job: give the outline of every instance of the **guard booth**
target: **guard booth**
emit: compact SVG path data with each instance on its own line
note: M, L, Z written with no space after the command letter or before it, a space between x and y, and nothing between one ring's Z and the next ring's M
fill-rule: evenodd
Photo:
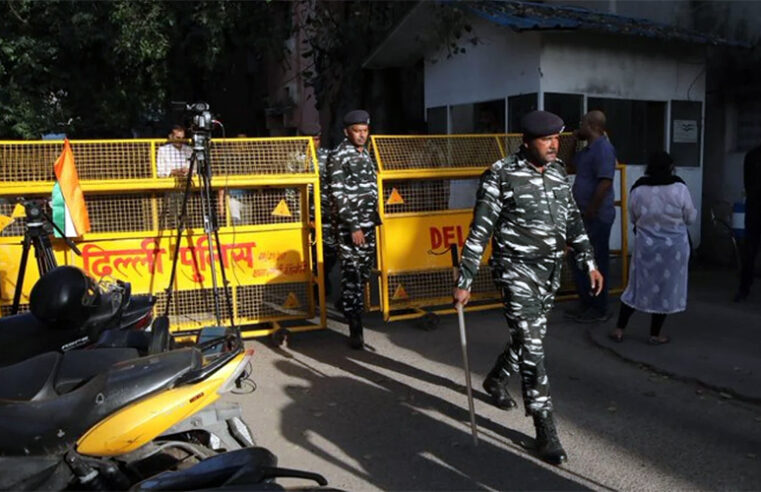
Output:
M110 278L129 281L135 294L151 293L157 297L156 315L165 312L173 255L178 252L177 271L169 314L171 330L186 334L215 323L211 260L224 263L233 310L233 319L246 336L272 335L282 341L283 329L294 332L325 328L325 320L318 176L314 149L310 137L282 138L212 139L210 149L213 201L219 216L220 253L210 257L201 208L198 177L194 178L188 198L186 229L177 245L178 216L186 183L185 178L157 177L156 166L157 153L164 140L86 140L70 141L93 231L75 240L83 256L76 256L59 240L53 241L58 264L77 265L95 279ZM63 148L63 141L0 141L0 214L11 216L19 198L49 198L54 183L53 164ZM0 232L0 309L7 316L13 298L26 219L21 215ZM28 294L39 275L32 256L25 274L21 309L27 308ZM309 212L312 199L315 207L314 223ZM221 298L223 318L228 313ZM222 287L222 279L217 273L217 284Z
M450 250L455 245L460 255L469 230L479 177L493 163L518 149L522 140L521 134L481 134L477 135L372 136L372 146L378 167L379 205L382 222L378 236L379 308L385 321L420 318L421 327L428 329L437 326L438 315L452 313L452 292L454 284L454 271ZM620 292L626 283L626 207L620 207L625 201L625 166L617 166L616 186L619 190L615 205L621 208L620 246L611 251L612 292ZM472 286L472 301L466 309L471 311L501 307L500 293L495 288L487 262L491 252L488 247L482 259L482 265ZM562 134L559 157L565 161L574 154L576 141L570 134ZM564 268L564 276L558 299L573 296L574 286L569 270Z

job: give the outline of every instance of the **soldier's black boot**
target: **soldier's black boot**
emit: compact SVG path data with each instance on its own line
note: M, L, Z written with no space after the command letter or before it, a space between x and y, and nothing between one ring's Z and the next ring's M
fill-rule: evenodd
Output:
M543 411L533 415L536 432L536 449L539 456L542 460L554 465L559 465L567 461L567 455L562 446L559 440L551 412Z
M506 410L510 410L516 407L517 403L510 395L508 391L508 374L503 371L503 356L501 355L498 359L494 367L487 376L483 383L484 390L491 396L493 404L499 408Z
M359 350L363 350L364 346L362 321L360 314L352 313L347 313L349 324L350 337L349 340L349 345L352 349Z

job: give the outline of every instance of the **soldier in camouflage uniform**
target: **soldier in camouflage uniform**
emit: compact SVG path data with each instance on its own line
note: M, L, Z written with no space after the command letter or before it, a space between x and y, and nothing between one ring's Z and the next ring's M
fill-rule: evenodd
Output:
M341 266L342 310L349 323L350 333L349 345L355 349L364 349L361 316L364 310L364 287L369 279L376 253L375 227L380 224L378 212L378 192L375 166L366 147L369 131L369 114L359 109L346 114L344 121L346 139L334 149L328 162L328 169L331 185L331 195L335 209L338 251Z
M470 289L488 241L492 237L492 254L489 262L495 282L501 290L510 337L508 344L484 382L484 387L498 407L508 409L518 406L508 393L508 376L520 372L526 414L533 416L537 434L537 449L541 458L555 465L568 459L558 439L552 416L552 404L544 361L543 340L546 330L547 314L553 305L555 293L559 287L566 244L574 249L579 266L589 273L592 286L600 293L603 280L594 261L593 251L585 231L580 213L572 197L563 164L557 160L559 136L564 124L558 116L544 111L534 111L524 116L521 123L523 128L523 144L518 152L493 164L482 176L469 235L463 249L459 276L454 294L455 302L465 306L470 297Z
M327 164L331 151L321 146L321 126L315 123L302 125L301 134L312 137L317 159L320 187L320 197L321 213L323 257L326 296L332 292L329 276L337 261L336 238L331 202L330 177L327 171ZM314 220L314 206L310 204L310 219Z

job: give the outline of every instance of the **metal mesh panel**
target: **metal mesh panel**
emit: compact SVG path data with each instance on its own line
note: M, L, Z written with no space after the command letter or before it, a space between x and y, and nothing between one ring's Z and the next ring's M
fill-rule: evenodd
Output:
M214 315L215 309L215 305L213 293L213 289L210 288L206 289L202 289L182 291L175 291L172 296L172 304L169 310L169 316L170 326L179 325L195 324L199 326L217 322ZM154 313L163 314L166 307L167 297L165 292L156 293L157 301L154 309ZM222 318L227 320L227 308L224 296L220 290L220 298L219 300ZM231 288L227 288L228 293L232 292Z
M12 304L5 305L0 305L0 317L10 316L12 311ZM19 309L18 314L30 311L29 310L29 304L19 303Z
M0 145L0 181L50 181L54 180L53 164L62 150L61 143L55 145L47 144L32 145L22 144L6 144Z
M297 138L285 140L273 139L247 139L225 140L212 140L210 148L210 157L214 174L223 175L310 173L314 171L313 157L310 150L308 138Z
M72 142L72 151L74 155L78 174L81 180L135 179L151 177L150 142L135 142L123 141L121 142L86 143Z
M451 268L444 268L398 274L390 274L388 278L388 297L392 306L396 304L403 304L413 301L421 301L438 298L451 298L454 282ZM493 282L490 270L487 266L482 266L474 280L471 290L474 294L492 294L495 298L500 297ZM408 297L394 299L400 284Z
M498 137L485 135L481 136L450 137L445 136L392 137L380 136L374 137L374 142L377 147L384 170L430 169L441 168L461 168L486 167L494 163L502 157L499 147Z
M210 146L210 157L214 175L229 175L314 173L313 157L307 137L282 139L234 139L212 140ZM152 178L152 155L162 145L168 144L166 140L154 140L90 141L70 141L80 180L139 179ZM41 142L0 142L0 181L15 182L48 182L55 180L53 165L63 149L62 141L45 141Z
M388 181L384 183L384 209L387 216L397 213L418 212L449 210L450 180L444 180L418 180ZM402 197L403 203L388 203L390 197L395 189L398 196Z
M182 208L183 192L176 191L157 196L158 206L159 229L176 229L178 225L178 218ZM204 228L203 213L200 195L199 193L189 193L186 211L187 212L185 227L191 229ZM212 199L212 206L217 208L217 194L213 192Z
M413 301L424 301L430 299L451 297L453 282L451 268L444 268L398 274L390 274L388 282L388 297L392 306L407 303ZM472 286L471 292L475 294L485 294L498 299L501 295L497 290L493 281L490 268L486 265L482 265L477 274ZM625 287L622 283L622 260L620 256L611 256L609 273L606 279L610 289ZM556 295L575 294L576 290L571 269L567 262L563 267L561 275L561 284ZM400 284L403 288L408 298L393 299Z
M238 287L237 292L238 318L243 319L256 319L279 318L287 316L307 316L309 308L307 289L310 284L303 283L288 283L246 286Z
M92 143L70 142L80 180L151 178L150 142L125 140L120 142L108 141ZM62 151L63 143L58 141L28 144L5 143L0 146L0 181L27 181L34 182L55 180L53 166Z
M23 216L18 218L15 218L13 222L0 232L0 237L22 236L24 235L26 220ZM15 204L0 199L0 215L11 216L14 208Z
M248 189L240 189L228 190L228 205L225 212L231 214L231 225L252 225L290 223L299 223L302 219L301 206L302 188L250 188ZM281 214L275 214L275 210L282 206L283 200L288 210L279 210ZM237 218L234 214L233 209L237 207L239 211Z
M152 196L144 194L114 195L99 195L89 194L85 197L90 220L92 233L143 231L151 231L155 229L152 211Z

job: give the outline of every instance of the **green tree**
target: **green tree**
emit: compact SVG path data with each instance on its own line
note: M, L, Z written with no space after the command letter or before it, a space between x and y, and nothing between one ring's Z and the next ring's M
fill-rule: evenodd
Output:
M345 111L358 107L372 109L375 104L385 104L389 101L384 97L372 97L370 88L375 84L387 84L383 74L362 68L364 61L409 11L420 2L414 1L397 1L371 2L358 0L337 2L326 0L302 0L299 4L305 14L301 16L301 24L293 26L295 30L301 29L306 35L308 50L302 55L313 60L313 67L306 69L303 74L308 85L312 86L324 120L329 120L336 134L340 128L339 116ZM434 42L444 48L447 57L465 53L467 46L477 44L480 40L471 34L472 29L463 11L450 4L433 4L429 5L431 13L430 24L426 27L432 31Z
M166 119L171 98L202 98L223 85L235 57L243 50L279 55L290 32L288 4L257 2L155 2L146 0L101 2L11 0L0 4L0 136L7 138L39 138L41 133L63 131L74 136L123 136L147 119Z

